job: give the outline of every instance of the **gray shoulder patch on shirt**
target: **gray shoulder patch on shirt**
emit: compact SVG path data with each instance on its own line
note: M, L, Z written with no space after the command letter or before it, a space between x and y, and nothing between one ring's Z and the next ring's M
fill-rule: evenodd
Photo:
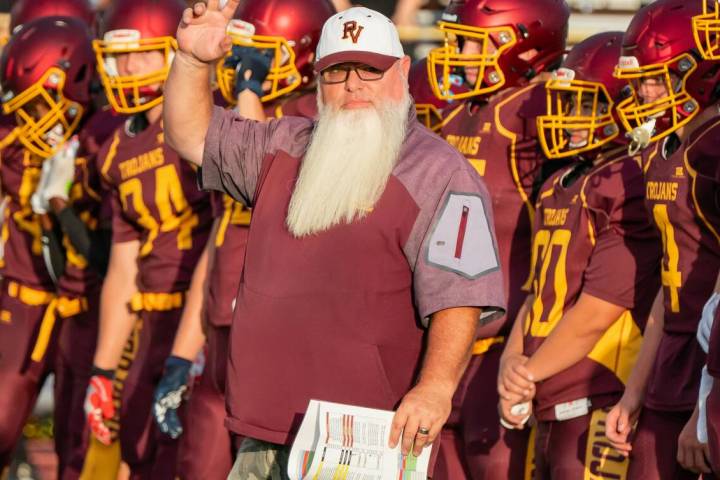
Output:
M478 194L450 192L446 197L445 203L432 229L426 252L427 264L457 273L469 279L475 279L499 268L499 262L497 250L487 217L483 199Z

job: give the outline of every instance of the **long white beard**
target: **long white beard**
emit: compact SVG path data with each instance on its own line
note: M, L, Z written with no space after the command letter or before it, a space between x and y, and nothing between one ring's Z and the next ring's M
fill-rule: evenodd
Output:
M406 132L407 114L412 101L408 94L400 102L384 104L380 107L346 110L334 110L320 101L318 121L309 146L301 165L299 175L290 203L286 221L289 231L297 238L325 231L342 222L349 223L362 218L371 212L384 190L397 160Z

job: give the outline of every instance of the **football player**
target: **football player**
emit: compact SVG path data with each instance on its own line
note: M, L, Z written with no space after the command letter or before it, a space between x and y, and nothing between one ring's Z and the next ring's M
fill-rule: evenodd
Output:
M316 117L315 76L313 58L324 22L336 12L328 0L248 0L238 8L229 30L234 49L218 66L217 74L221 91L242 116L260 121L285 115ZM249 208L225 195L213 194L214 223L212 240L208 242L209 254L208 286L203 316L208 343L205 372L195 386L185 414L188 433L181 438L179 470L183 479L221 478L227 475L233 463L233 447L229 433L224 426L225 410L224 392L229 333L235 298L240 281L251 216ZM183 366L178 369L168 368L156 392L155 414L161 429L176 437L182 430L176 411L179 403L165 409L174 393L186 390L191 360L197 356L200 346L197 342L199 325L189 325L197 317L184 317L175 340L171 361ZM285 22L285 18L294 18L293 22Z
M720 475L720 380L720 344L720 309L716 308L720 300L720 276L715 286L715 292L704 308L697 336L700 345L707 354L707 363L703 370L698 401L698 419L697 436L699 442L708 446L707 455L711 468L716 476ZM720 3L703 1L703 12L693 17L693 28L697 47L704 59L716 61L720 60L720 39L716 34L720 29ZM716 162L716 171L705 172L700 178L705 177L704 182L711 181L715 186L711 189L718 200L718 189L717 185L720 181L720 162ZM717 208L720 202L716 201L712 220L718 220ZM713 223L715 232L720 231L720 225ZM686 460L693 461L686 454ZM708 172L711 178L706 178Z
M454 414L450 418L449 427L443 431L443 442L458 445L460 458L446 460L448 478L491 479L502 475L512 479L525 477L528 431L510 431L500 427L495 396L498 365L505 339L526 295L521 288L529 281L531 222L534 212L534 197L547 174L543 154L537 139L535 120L546 108L544 83L549 71L559 66L565 49L570 10L565 0L541 0L529 2L506 0L450 1L438 26L445 35L445 45L428 54L428 72L441 72L429 79L437 98L467 100L449 112L443 122L442 136L462 153L486 181L497 213L495 225L508 305L505 321L496 323L474 347L474 357L456 394ZM466 92L453 93L451 87L460 84ZM442 471L444 458L439 458L437 474ZM556 161L549 166L561 165L562 161Z
M113 444L118 428L122 460L129 465L132 478L175 479L177 441L159 432L152 418L153 391L160 379L182 314L199 316L202 302L202 278L206 270L204 251L211 222L209 198L196 188L196 170L165 145L162 126L163 87L176 47L174 36L184 7L182 0L122 0L114 3L105 17L105 32L102 39L94 41L98 70L109 102L115 111L130 116L110 137L97 155L97 164L106 186L112 208L112 243L108 270L101 291L99 333L92 375L85 402L90 427L95 437L104 444ZM113 402L113 389L120 402Z
M434 93L429 81L427 58L423 58L414 62L411 66L408 76L409 90L415 104L417 119L428 128L436 132L440 132L442 126L443 112L449 109L456 102L451 98L444 100L437 97ZM462 84L451 85L452 91L458 93L466 91Z
M54 279L43 262L43 229L41 217L48 210L39 209L39 214L33 211L35 206L31 199L39 180L43 162L57 151L58 147L77 131L91 110L91 86L94 62L88 25L78 19L67 17L44 17L26 21L16 27L15 33L2 53L2 70L3 110L6 115L13 114L15 118L3 117L2 162L2 189L4 197L2 284L0 295L2 354L0 358L0 387L4 401L11 402L0 408L0 469L6 465L43 380L52 367L59 326L55 321L55 313L62 300L55 297ZM75 406L67 397L55 405L59 432L67 433L68 421L63 417L70 416ZM56 446L61 457L61 470L68 457L66 453L73 441L63 434ZM58 386L68 384L59 378ZM83 433L79 425L75 432Z
M519 427L531 412L513 415L510 409L535 395L532 407L538 424L535 442L535 479L570 480L581 478L625 478L628 460L609 446L604 427L608 409L620 399L639 351L643 330L659 286L658 263L662 249L645 210L643 174L639 160L628 155L626 147L615 141L620 132L614 116L614 104L621 96L625 83L611 76L622 44L622 32L596 34L575 46L547 84L547 113L537 119L542 146L549 159L572 157L573 163L547 179L537 200L533 236L532 279L533 291L514 326L501 360L502 367L498 383L503 419ZM514 382L518 375L535 383Z
M624 36L622 53L616 71L616 77L627 80L633 95L617 107L627 130L631 132L634 148L645 148L642 152L646 189L646 206L663 242L662 277L662 311L664 329L649 377L645 397L624 397L618 406L618 423L607 426L613 431L607 434L626 452L630 449L627 439L635 416L643 404L632 445L632 459L628 478L672 479L697 478L698 472L708 470L703 446L697 441L693 409L697 399L700 378L705 356L695 337L703 306L712 292L720 267L717 206L713 192L718 188L717 159L720 118L715 106L720 67L716 62L702 59L696 47L692 19L703 12L702 2L685 2L678 0L659 0L637 12ZM646 390L628 385L628 392ZM683 469L681 464L690 465L692 470Z
M88 107L78 127L79 137L75 140L66 142L63 149L44 162L38 189L31 199L33 210L40 215L51 214L52 222L44 222L43 235L44 259L56 282L58 298L44 314L59 319L54 370L54 440L58 461L58 478L68 479L80 476L88 441L84 425L83 401L89 378L97 334L97 311L101 278L106 267L109 248L109 227L103 219L99 186L99 177L94 162L94 156L107 135L117 126L119 118L106 109L93 112L94 108ZM12 8L12 23L15 29L37 17L64 16L83 20L91 32L96 28L95 16L87 0L40 1L17 1ZM97 77L90 76L84 79L83 87L92 94L97 92ZM82 63L94 74L95 61L90 48L89 54ZM36 48L44 48L44 44L38 41ZM99 104L97 98L91 97L93 104ZM46 41L54 41L51 35Z
M92 28L96 26L96 16L92 9L88 0L18 0L13 2L11 10L11 20L10 27L12 32L20 25L36 18L54 16L61 16L72 17L82 21Z

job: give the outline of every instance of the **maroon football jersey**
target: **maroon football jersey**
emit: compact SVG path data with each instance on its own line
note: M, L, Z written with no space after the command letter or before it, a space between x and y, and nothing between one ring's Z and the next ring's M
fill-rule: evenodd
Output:
M642 170L639 161L621 152L591 167L587 164L576 164L553 175L545 185L538 199L533 234L532 278L534 301L525 321L524 354L531 357L583 293L626 308L626 312L608 329L587 357L573 366L537 385L536 414L540 420L556 420L554 406L583 398L591 398L593 408L602 408L617 400L622 393L638 354L647 317L659 286L658 262L661 256L660 241L647 216L643 201L644 189Z
M479 174L483 177L492 197L493 208L496 213L495 226L508 306L502 333L509 334L509 328L526 296L522 286L529 290L530 247L533 211L533 187L541 176L541 168L545 159L537 141L536 116L546 113L546 96L544 83L534 83L525 87L510 89L495 97L487 105L479 105L469 101L449 112L443 123L441 135L464 155Z
M216 326L229 326L232 322L232 314L241 278L251 216L250 209L227 195L212 191L213 205L213 215L219 222L215 239L215 249L213 265L209 272L208 295L205 312L209 324ZM275 102L266 109L266 114L278 118L285 116L301 116L313 119L317 114L317 102L315 92L309 92L299 96L295 95Z
M77 153L75 178L69 194L69 201L73 210L90 230L96 230L102 223L109 223L109 208L103 208L103 197L99 172L95 158L102 145L113 132L118 128L125 118L107 109L96 113L85 123L79 134L80 145ZM70 297L77 297L99 290L102 284L102 279L95 269L88 266L88 260L75 250L67 235L62 239L66 252L66 262L65 271L58 281L58 293Z
M98 166L111 194L113 243L139 240L138 277L140 290L148 292L167 292L182 291L188 288L197 261L205 246L211 222L211 212L208 194L200 191L196 183L196 169L166 146L160 121L153 123L137 134L130 132L132 118L126 121L104 144L97 157Z
M673 153L666 155L667 147L678 138L673 135L647 149L643 156L646 190L646 207L663 239L662 282L665 315L664 334L660 344L648 387L646 403L649 407L661 410L692 410L697 398L701 369L706 359L695 337L704 304L711 295L720 269L720 216L716 202L719 183L717 173L720 144L720 121L716 118L696 128Z
M30 287L50 291L55 287L44 262L42 252L42 230L39 216L32 211L30 199L36 188L40 178L43 159L30 153L17 140L13 132L15 124L12 116L1 116L0 121L0 177L2 193L6 203L0 239L4 251L0 263L0 274L3 278L13 280Z

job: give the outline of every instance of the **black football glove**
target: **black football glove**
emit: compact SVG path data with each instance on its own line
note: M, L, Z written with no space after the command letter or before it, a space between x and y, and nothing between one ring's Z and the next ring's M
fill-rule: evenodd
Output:
M153 409L155 420L161 431L174 439L178 438L182 434L183 430L177 411L183 401L183 397L188 387L189 375L192 365L191 361L175 356L171 356L166 359L164 373L155 391Z
M235 69L235 87L234 94L236 95L245 90L248 89L255 93L260 99L264 94L262 88L262 84L267 76L273 59L273 50L261 50L256 48L237 45L233 45L231 55L225 59L224 66ZM248 71L252 72L249 78L245 78Z

